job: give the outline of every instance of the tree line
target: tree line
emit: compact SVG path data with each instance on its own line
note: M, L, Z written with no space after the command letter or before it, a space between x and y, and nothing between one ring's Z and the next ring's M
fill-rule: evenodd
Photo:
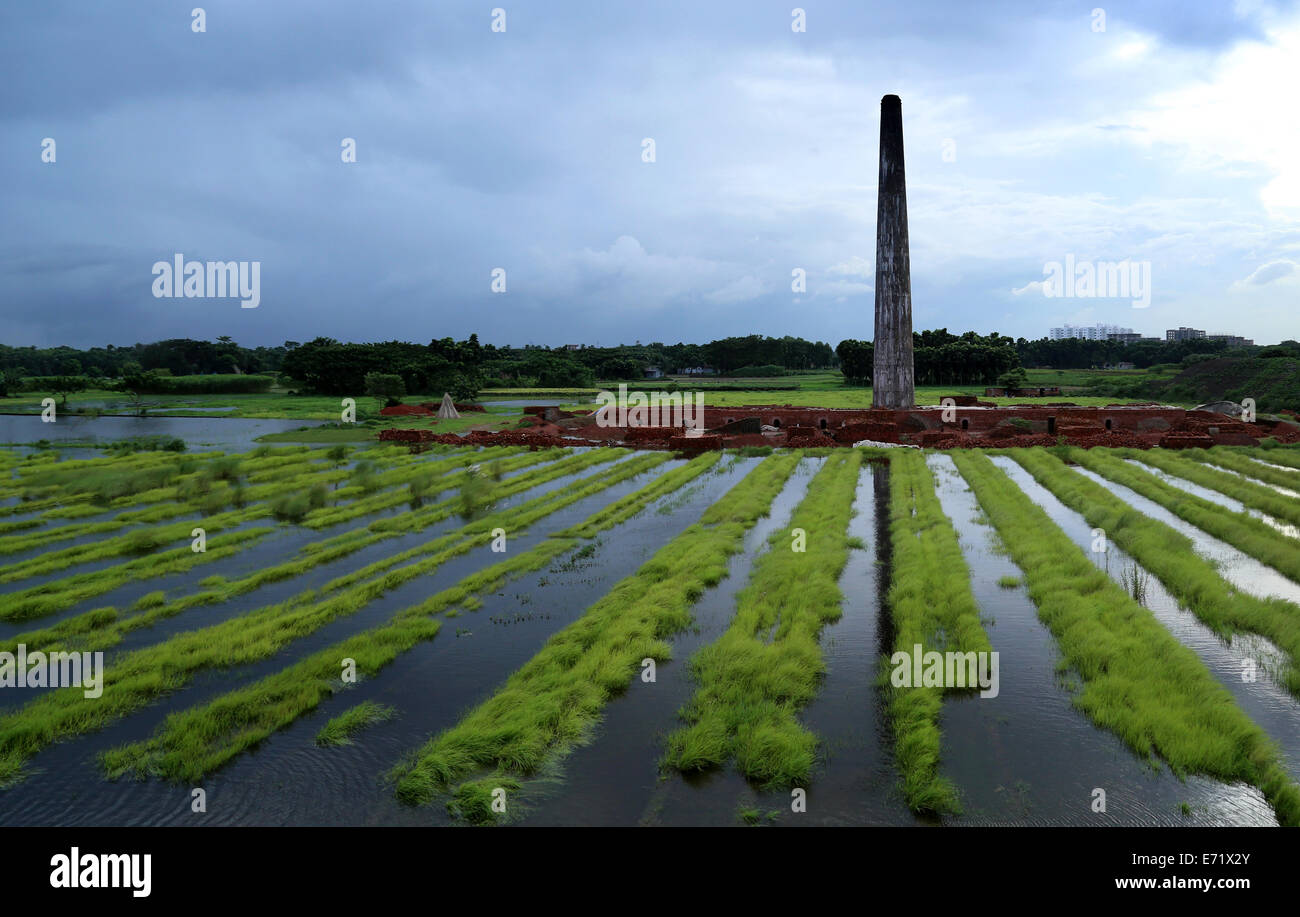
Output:
M173 339L128 346L35 348L0 345L0 393L22 389L24 381L48 388L54 378L64 387L128 387L136 391L167 391L178 387L165 377L280 374L301 390L329 394L352 394L364 391L367 374L399 375L406 392L436 394L448 390L458 399L471 399L483 386L590 387L598 381L643 379L653 368L666 375L696 372L766 376L787 372L840 369L849 385L871 385L873 343L847 338L836 347L798 337L734 336L699 344L657 342L619 346L501 347L481 345L473 334L466 342L443 337L422 345L408 342L345 343L324 336L305 343L286 341L276 346L245 347L224 336L212 341ZM917 385L991 385L1016 367L1071 369L1130 363L1141 369L1160 363L1175 363L1192 354L1222 354L1229 345L1204 339L1180 342L1144 341L1128 344L1113 341L1012 339L999 334L953 334L943 328L913 333ZM258 390L262 383L249 382L229 390ZM225 390L227 386L213 381L201 387Z
M1023 365L1038 368L1065 369L1081 369L1110 366L1123 362L1133 363L1136 368L1147 368L1157 364L1180 363L1188 354L1224 354L1229 348L1227 342L1202 339L1173 342L1154 340L1129 343L1074 338L1055 340L1044 338L1033 342L1020 337L1015 343ZM1259 348L1246 348L1253 352Z
M1022 365L1014 340L994 332L982 336L972 331L958 336L943 329L913 332L914 377L916 385L991 385ZM847 384L871 386L874 348L872 342L850 339L841 342L836 348L841 370Z
M838 361L829 344L790 336L778 338L750 335L715 340L704 344L667 344L658 342L610 347L505 347L488 349L486 370L491 378L504 385L555 387L590 386L596 380L640 380L653 368L666 375L695 373L725 375L739 370L754 369L756 374L771 375L773 366L785 371L833 369Z

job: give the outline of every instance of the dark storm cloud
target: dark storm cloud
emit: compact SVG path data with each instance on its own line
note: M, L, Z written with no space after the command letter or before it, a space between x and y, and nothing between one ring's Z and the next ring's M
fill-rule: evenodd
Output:
M1150 133L1125 115L1142 100L1132 74L1108 56L1145 35L1170 65L1137 64L1154 91L1173 89L1243 40L1261 39L1280 14L1238 15L1230 5L1151 3L1107 7L1107 34L1093 35L1086 3L805 4L808 33L790 32L792 2L668 3L188 3L9 5L0 12L0 201L0 317L4 343L87 345L228 334L249 345L325 335L356 340L478 334L497 343L692 340L755 332L827 338L869 336L877 101L885 91L904 94L918 312L937 324L1038 336L1050 316L1008 295L1026 282L1025 266L1114 237L1134 251L1186 224L1192 196L1134 138ZM242 311L235 300L153 298L151 265L174 257L262 262L262 306ZM1233 197L1248 221L1257 219L1260 177ZM1224 265L1224 286L1271 259L1247 245L1256 263ZM809 295L789 291L793 268L808 271ZM491 270L507 269L508 293L490 293ZM342 138L356 138L358 163L340 162ZM494 4L507 9L507 33L489 29ZM190 9L204 7L208 31L192 33ZM57 163L40 162L44 137L57 140ZM656 163L640 161L644 137L656 140ZM940 144L954 140L956 163L940 159Z

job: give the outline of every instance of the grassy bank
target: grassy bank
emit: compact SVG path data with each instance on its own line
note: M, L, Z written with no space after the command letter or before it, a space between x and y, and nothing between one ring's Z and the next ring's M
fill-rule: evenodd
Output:
M808 492L794 512L789 527L772 535L771 549L756 560L748 584L738 593L736 618L719 639L698 651L690 661L690 672L699 687L680 715L687 725L668 736L664 764L685 772L715 768L733 759L742 775L766 785L785 786L808 779L816 759L817 738L798 721L798 713L812 698L826 669L818 637L824 625L840 618L843 598L838 581L850 551L847 534L862 458L860 452L846 450L830 456L809 485ZM802 550L793 550L796 529L808 539Z

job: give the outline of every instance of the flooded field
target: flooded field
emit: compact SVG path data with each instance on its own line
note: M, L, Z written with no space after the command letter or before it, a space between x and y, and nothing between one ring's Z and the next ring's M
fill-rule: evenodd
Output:
M193 453L0 450L0 825L1125 825L1271 825L1300 823L1300 541L1288 486L1296 468L1253 448L1132 455L1123 450L1040 449L926 454L914 449L745 450L684 456L619 449L252 447L271 420L229 434L186 427ZM148 418L156 423L231 425L232 419ZM42 431L0 430L0 439L31 441Z

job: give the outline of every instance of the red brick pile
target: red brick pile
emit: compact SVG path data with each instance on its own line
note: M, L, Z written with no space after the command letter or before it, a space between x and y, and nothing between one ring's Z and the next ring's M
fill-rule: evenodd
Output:
M705 434L697 437L673 436L668 441L668 448L677 451L702 451L723 448L723 436L714 434Z
M435 414L437 410L431 410L425 405L416 405L400 404L381 409L379 413L384 416L429 416Z
M1158 445L1162 448L1207 448L1214 445L1214 438L1207 433L1187 432L1170 432L1161 436Z
M624 442L661 442L666 443L671 438L679 435L677 427L635 427L627 428L624 437Z

